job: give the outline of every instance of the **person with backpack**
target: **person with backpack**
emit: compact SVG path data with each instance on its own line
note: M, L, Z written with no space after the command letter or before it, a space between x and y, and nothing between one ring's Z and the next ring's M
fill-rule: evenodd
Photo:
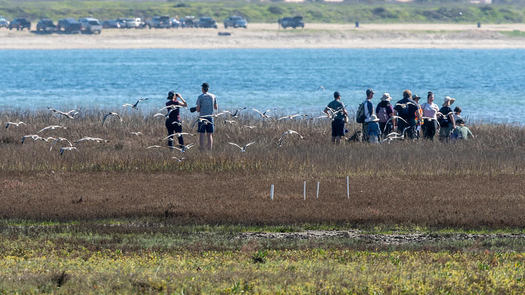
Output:
M424 124L422 117L423 117L423 114L421 106L419 102L421 98L421 97L413 93L412 98L416 103L418 107L418 109L416 112L416 137L418 140L421 136L422 129L422 125Z
M394 110L393 112L393 107L390 102L392 98L389 93L384 93L381 98L381 102L377 105L376 109L376 113L379 120L379 124L380 130L383 135L388 134L394 130L396 126L395 125L395 120L393 120Z
M417 134L416 133L417 123L416 118L419 111L419 106L412 98L412 92L408 89L403 91L403 99L399 100L394 107L395 115L399 117L397 121L398 132L407 137L411 139L415 139Z
M366 90L366 100L359 105L358 110L356 116L356 122L362 124L362 141L369 141L368 132L368 123L371 122L371 117L375 112L373 104L371 101L375 92L370 88Z
M424 138L432 141L433 140L438 129L437 116L439 109L438 105L434 103L434 96L433 92L429 91L427 95L427 102L421 105L423 113L423 122L422 129Z
M467 140L474 137L474 136L468 127L465 126L465 124L464 120L460 118L456 122L456 127L453 131L451 137L454 140Z
M332 143L339 144L341 139L344 135L344 131L345 119L347 115L347 112L343 103L341 100L341 96L339 92L335 91L333 95L334 96L334 100L330 102L324 110L327 115L332 118Z
M368 137L368 142L371 143L380 143L381 133L379 123L379 119L375 114L371 114L370 120L367 124L367 128L368 128L367 132L369 139Z
M452 109L451 110L450 105L454 103L455 99L446 95L442 108L439 111L439 116L438 121L440 125L440 129L439 136L440 141L448 141L450 137L451 133L456 127Z

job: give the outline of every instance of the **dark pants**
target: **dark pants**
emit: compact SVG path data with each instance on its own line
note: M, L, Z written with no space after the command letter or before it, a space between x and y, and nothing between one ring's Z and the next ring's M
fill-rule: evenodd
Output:
M391 121L387 124L386 122L379 122L380 131L381 131L383 139L387 135L391 133L393 128Z
M429 120L425 119L424 122L423 126L422 124L423 135L425 139L434 140L437 128L437 122L434 120Z
M413 139L417 138L417 125L414 119L414 122L408 121L409 124L408 124L401 120L398 120L398 132L407 137L405 138Z
M168 132L168 135L173 135L174 133L178 133L182 132L182 125L180 124L172 124L175 122L180 123L182 122L176 121L166 120L165 124ZM180 147L184 147L184 143L183 136L172 136L174 137L169 138L168 141L168 146L173 147L173 138L176 137L178 138L178 140Z

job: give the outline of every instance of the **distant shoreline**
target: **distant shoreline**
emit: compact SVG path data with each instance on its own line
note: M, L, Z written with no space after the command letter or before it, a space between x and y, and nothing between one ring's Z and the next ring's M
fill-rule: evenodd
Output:
M25 31L10 31L0 28L0 49L170 49L260 49L281 48L285 49L314 48L324 49L333 48L407 48L470 49L525 49L525 24L482 25L481 29L472 24L362 24L358 30L351 24L307 24L304 30L278 29L277 24L249 24L248 29L237 29L229 30L221 29L139 29L122 30L110 29L104 30L101 35L68 35L60 34L43 35ZM219 36L217 32L230 32L232 36Z

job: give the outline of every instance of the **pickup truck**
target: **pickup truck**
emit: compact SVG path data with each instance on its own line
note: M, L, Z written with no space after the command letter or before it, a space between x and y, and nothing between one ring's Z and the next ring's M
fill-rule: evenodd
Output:
M52 20L48 19L42 19L37 23L37 27L36 28L37 32L51 33L56 31L57 30L57 26L54 24Z
M278 23L285 29L289 27L295 28L299 27L304 28L303 16L296 16L294 17L285 17L283 18L278 20Z

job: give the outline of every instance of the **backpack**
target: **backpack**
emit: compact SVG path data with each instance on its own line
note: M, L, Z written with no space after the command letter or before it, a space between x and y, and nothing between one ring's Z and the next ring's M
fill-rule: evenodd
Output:
M379 122L384 123L386 123L389 119L390 118L387 111L387 107L380 107L378 112L377 115L379 119Z
M364 102L360 104L357 110L356 117L356 122L359 123L364 123L366 118L365 113L364 107Z

